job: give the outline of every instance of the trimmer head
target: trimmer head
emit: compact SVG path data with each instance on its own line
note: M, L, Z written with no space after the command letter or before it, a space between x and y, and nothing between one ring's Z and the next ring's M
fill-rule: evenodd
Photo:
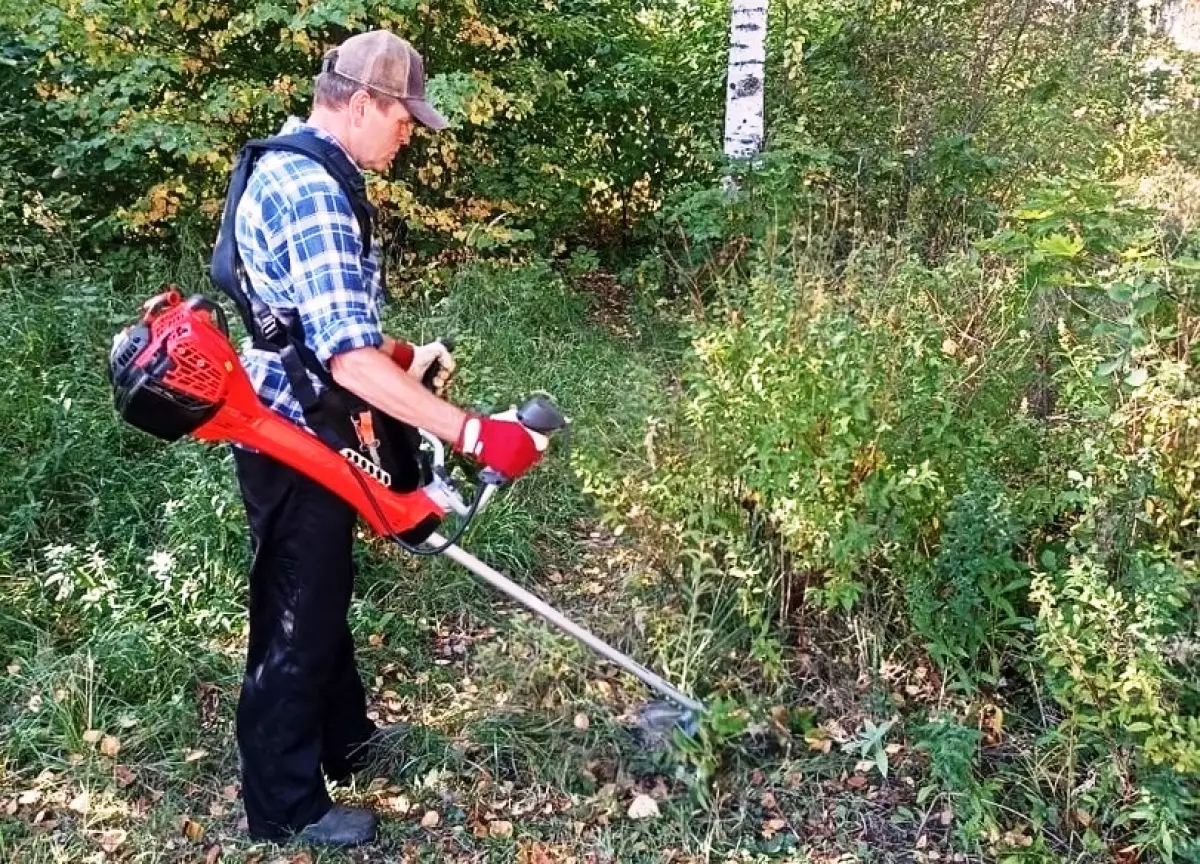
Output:
M699 716L694 710L683 707L669 701L654 701L645 705L639 712L635 726L635 734L642 746L658 749L667 746L671 742L674 732L677 728L688 738L694 737L699 731Z

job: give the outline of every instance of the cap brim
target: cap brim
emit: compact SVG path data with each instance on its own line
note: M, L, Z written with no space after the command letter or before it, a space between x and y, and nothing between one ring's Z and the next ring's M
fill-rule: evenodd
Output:
M418 122L425 127L433 131L439 131L445 129L449 126L448 120L435 109L424 99L405 99L404 105Z

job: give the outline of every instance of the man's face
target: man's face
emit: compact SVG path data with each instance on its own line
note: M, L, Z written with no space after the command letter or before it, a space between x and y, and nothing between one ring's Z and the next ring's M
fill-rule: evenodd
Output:
M398 150L409 143L415 121L403 104L396 100L380 99L364 93L355 95L355 99L366 97L361 106L352 106L355 137L353 155L361 167L382 173L388 170Z

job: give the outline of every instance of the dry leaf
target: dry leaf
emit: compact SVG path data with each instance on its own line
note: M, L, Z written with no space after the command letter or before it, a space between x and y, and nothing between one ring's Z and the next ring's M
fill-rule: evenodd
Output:
M815 729L805 733L805 741L811 749L827 754L830 752L833 743L831 738L825 730L821 729Z
M849 787L855 789L861 789L869 784L867 778L859 774L855 774L848 778L846 782Z
M420 823L421 827L428 828L435 828L440 822L440 816L438 812L433 810L429 810L424 815Z
M7 668L8 674L15 676L19 674L21 670L21 666L16 663L12 663Z
M104 851L108 853L113 853L124 843L127 838L127 832L122 829L110 829L103 832L99 839L99 844Z
M195 762L207 756L207 750L203 749L194 749L188 751L185 755L185 762Z
M405 796L401 795L387 798L385 803L388 808L399 815L404 815L408 813L411 808L411 804Z
M217 818L223 817L227 812L227 808L219 802L215 801L211 803L210 802L209 811L210 816Z
M628 816L632 819L639 819L654 818L660 815L658 806L656 801L648 795L640 794L633 799L628 809Z
M231 801L235 801L238 797L240 790L240 786L237 784L230 784L222 789L221 795L226 800Z
M511 836L513 832L513 826L511 822L502 820L495 820L488 824L488 832L491 837L498 838L506 838Z
M182 832L187 839L193 842L197 842L203 837L205 829L200 823L185 816L182 821Z
M128 767L124 765L116 765L114 768L114 777L118 785L122 788L128 787L135 781L136 777L133 771Z
M70 809L81 814L86 814L89 808L89 797L87 792L83 791L73 798L68 805Z
M372 647L379 648L383 643L383 636L380 634L371 634L368 639L368 644Z
M19 804L24 805L31 805L36 803L41 798L42 794L40 790L36 789L30 789L21 793L18 799Z
M89 729L83 733L82 738L83 741L90 744L95 743L100 740L103 734L101 730L93 729Z
M100 750L102 754L110 758L115 758L121 749L121 745L118 739L113 736L104 736L100 745Z
M584 713L577 713L574 718L573 724L575 728L582 731L586 731L590 725L589 717Z
M221 844L215 844L206 851L205 864L216 864L220 857L222 850Z
M4 806L4 812L9 816L13 815L17 812L18 806L18 801L14 798L12 799L7 799Z
M858 773L869 773L876 767L876 763L872 760L858 760L854 767L854 771Z

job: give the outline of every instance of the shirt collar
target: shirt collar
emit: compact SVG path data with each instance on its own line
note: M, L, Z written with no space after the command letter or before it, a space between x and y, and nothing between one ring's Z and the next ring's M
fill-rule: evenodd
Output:
M299 132L313 135L337 146L346 156L354 167L361 172L361 168L338 139L325 130L310 124L295 116L290 116L284 124L279 133L281 135L293 134Z

